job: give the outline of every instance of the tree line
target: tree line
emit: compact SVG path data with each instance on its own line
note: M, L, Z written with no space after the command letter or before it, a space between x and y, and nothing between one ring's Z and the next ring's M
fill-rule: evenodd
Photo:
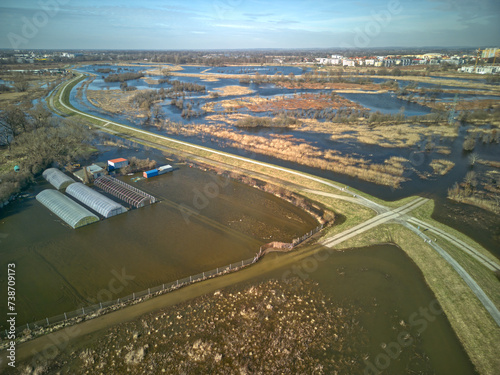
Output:
M10 107L0 114L0 144L3 148L2 157L4 165L18 165L21 169L17 172L10 168L3 168L0 174L0 202L5 201L11 196L19 192L27 186L45 169L54 164L63 166L73 162L78 159L89 155L91 151L90 143L92 135L88 128L69 120L54 117L40 104L34 108L25 112L17 106Z

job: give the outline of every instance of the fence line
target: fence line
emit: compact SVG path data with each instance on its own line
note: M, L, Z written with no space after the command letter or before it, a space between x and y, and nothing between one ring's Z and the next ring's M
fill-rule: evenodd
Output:
M187 285L232 272L255 263L263 256L272 243L261 246L259 252L252 258L244 260L221 267L183 278L138 292L133 293L127 296L81 308L68 312L21 326L16 327L16 338L20 338L22 333L28 336L40 334L50 327L54 330L56 330L70 324L92 319L105 313L119 309L127 305L140 302L147 298L173 291ZM322 229L324 225L319 226L302 236L293 240L292 243L279 243L285 245L286 250L290 250ZM4 340L7 336L9 331L6 330L0 334Z
M309 232L300 237L293 239L291 243L287 243L275 241L271 242L260 247L260 250L256 257L259 259L267 253L274 251L290 251L297 246L318 232L323 229L323 224L321 224Z

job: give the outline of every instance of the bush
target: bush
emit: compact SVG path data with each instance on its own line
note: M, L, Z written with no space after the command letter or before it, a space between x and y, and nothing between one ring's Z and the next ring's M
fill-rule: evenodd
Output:
M11 171L0 176L0 203L8 200L10 196L17 194L20 191L28 186L32 181L32 175L28 172L15 172Z
M469 136L466 137L463 144L463 149L466 151L470 151L474 150L476 142L475 138L469 135Z

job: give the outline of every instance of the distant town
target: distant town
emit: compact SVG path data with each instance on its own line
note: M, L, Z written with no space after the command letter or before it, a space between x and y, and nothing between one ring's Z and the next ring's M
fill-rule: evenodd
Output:
M85 51L4 50L0 52L0 65L25 64L32 64L36 65L65 62L93 61L140 60L150 62L182 64L202 63L215 66L231 63L247 64L251 63L292 65L301 64L325 66L358 67L404 67L421 65L435 67L440 67L465 73L492 74L500 72L500 48L490 47L485 48L458 50L434 50L433 52L400 50L374 50L346 51L340 54L322 50L287 51L277 50L222 51L218 52L186 51Z

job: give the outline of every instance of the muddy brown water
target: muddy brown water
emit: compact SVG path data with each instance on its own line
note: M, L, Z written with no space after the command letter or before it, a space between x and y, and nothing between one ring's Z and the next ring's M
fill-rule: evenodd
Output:
M356 317L368 338L368 342L357 342L361 365L359 373L370 374L405 374L409 373L430 374L476 374L475 369L436 300L434 295L425 282L421 272L413 261L397 246L386 244L331 253L326 259L316 262L310 257L270 272L252 281L269 279L290 280L288 287L293 287L297 277L315 281L324 294L338 303L340 307L361 311ZM282 255L272 254L268 257L278 258ZM354 342L359 338L353 337Z
M0 233L5 233L0 242L0 285L3 291L7 289L6 269L8 263L16 263L17 322L18 326L104 301L112 300L162 284L251 258L258 252L261 245L275 240L288 242L318 226L316 220L296 207L273 196L242 184L222 179L213 174L182 165L172 173L133 183L128 175L124 180L160 198L159 203L122 214L75 230L69 227L33 198L36 193L51 186L42 181L30 191L31 197L11 204L0 212ZM1 299L0 310L5 312L7 299Z

